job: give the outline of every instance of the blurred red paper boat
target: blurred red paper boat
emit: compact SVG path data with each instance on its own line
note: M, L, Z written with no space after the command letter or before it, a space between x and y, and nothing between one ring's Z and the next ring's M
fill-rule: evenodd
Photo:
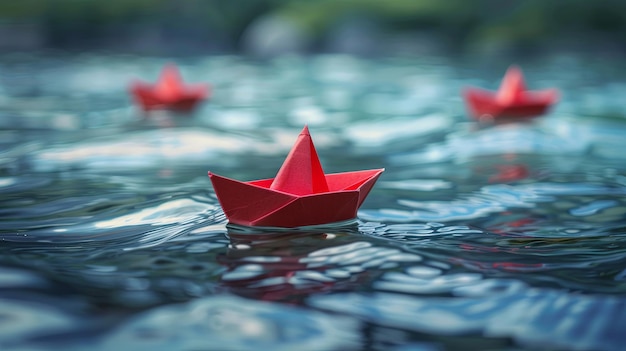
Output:
M550 89L535 91L528 91L525 86L524 79L522 72L517 66L511 66L507 71L497 92L495 92L473 87L469 87L464 90L464 97L470 114L477 119L511 117L534 117L545 113L548 107L557 102L559 94L557 89Z
M208 172L218 199L230 223L247 226L280 227L289 228L325 224L353 219L357 217L357 211L384 169L378 169L329 174L324 173L307 127L305 126L275 178L243 182L224 177Z
M174 64L167 64L163 69L158 81L154 84L150 84L138 81L132 82L130 90L137 104L145 111L163 109L178 111L190 111L201 101L207 98L209 94L209 86L205 84L184 85L178 69Z

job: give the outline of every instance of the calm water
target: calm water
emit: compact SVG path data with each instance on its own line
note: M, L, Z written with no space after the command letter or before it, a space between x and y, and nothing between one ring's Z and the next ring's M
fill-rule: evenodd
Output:
M186 80L211 82L215 96L192 116L155 114L146 119L131 105L125 89L132 78L155 79L164 59L130 56L8 55L0 56L0 350L465 350L469 349L516 350L534 349L619 350L626 344L626 123L626 74L621 59L552 57L520 62L531 88L560 87L564 98L548 116L527 123L479 124L466 118L459 90L467 83L493 89L511 60L429 58L365 60L342 56L294 57L256 63L235 57L191 58L178 60ZM207 176L207 170L242 180L273 177L305 122L309 127L326 172L387 168L360 211L357 226L288 233L251 233L228 228Z

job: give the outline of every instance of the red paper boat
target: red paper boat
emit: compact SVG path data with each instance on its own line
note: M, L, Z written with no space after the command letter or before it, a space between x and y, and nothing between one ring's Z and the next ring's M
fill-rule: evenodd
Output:
M307 127L305 126L275 178L245 182L230 179L208 172L218 199L230 223L248 226L279 227L289 228L324 224L354 219L357 215L357 211L384 169L378 169L329 174L324 173Z
M165 109L179 111L189 111L193 109L197 103L207 98L209 94L209 87L205 84L184 85L178 69L174 64L168 64L163 69L158 81L154 84L150 84L138 81L132 82L130 90L137 104L145 111L160 109Z
M495 92L473 87L469 87L464 90L464 97L470 114L476 119L489 118L514 117L532 117L540 115L546 112L547 108L556 102L559 94L557 89L551 89L536 91L528 91L525 86L524 79L522 72L517 66L511 66L507 71L497 92Z

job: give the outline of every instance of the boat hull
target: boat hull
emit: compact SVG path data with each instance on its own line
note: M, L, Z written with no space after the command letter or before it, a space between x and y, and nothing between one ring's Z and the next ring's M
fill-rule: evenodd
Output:
M488 117L495 119L511 117L512 118L530 118L539 116L545 114L550 107L557 101L557 92L554 90L547 90L529 94L523 99L511 102L505 103L498 101L495 94L481 89L469 88L464 91L464 96L468 111L471 116L476 119L481 119Z
M325 192L301 196L275 190L269 187L273 179L269 179L247 182L242 182L217 175L209 172L209 176L219 201L229 222L236 225L291 228L344 221L356 218L358 210L378 178L384 169L373 170L330 174L326 175L330 190Z
M198 91L184 92L175 96L160 96L154 92L152 87L138 82L131 87L131 92L133 97L136 102L144 111L157 110L168 110L186 112L193 110L198 104L207 97L207 91L198 88Z

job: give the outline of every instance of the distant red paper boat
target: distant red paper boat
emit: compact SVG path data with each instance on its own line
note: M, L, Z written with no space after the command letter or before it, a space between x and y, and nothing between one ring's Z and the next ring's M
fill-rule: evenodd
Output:
M131 84L130 90L137 104L145 111L162 109L178 111L190 111L201 101L205 99L209 96L209 86L206 84L197 84L187 85L183 82L178 68L173 64L167 64L163 69L158 81L154 84L152 84L136 81Z
M356 219L357 211L384 169L378 169L329 174L324 173L307 127L305 126L275 178L244 182L220 176L209 172L209 175L218 199L230 223L246 226L279 227L290 228L325 224Z
M522 71L516 66L511 66L507 71L497 92L495 92L473 87L469 87L464 90L464 96L469 113L476 119L511 117L534 117L544 114L549 107L558 101L559 93L557 89L550 89L535 91L530 91L526 90Z

